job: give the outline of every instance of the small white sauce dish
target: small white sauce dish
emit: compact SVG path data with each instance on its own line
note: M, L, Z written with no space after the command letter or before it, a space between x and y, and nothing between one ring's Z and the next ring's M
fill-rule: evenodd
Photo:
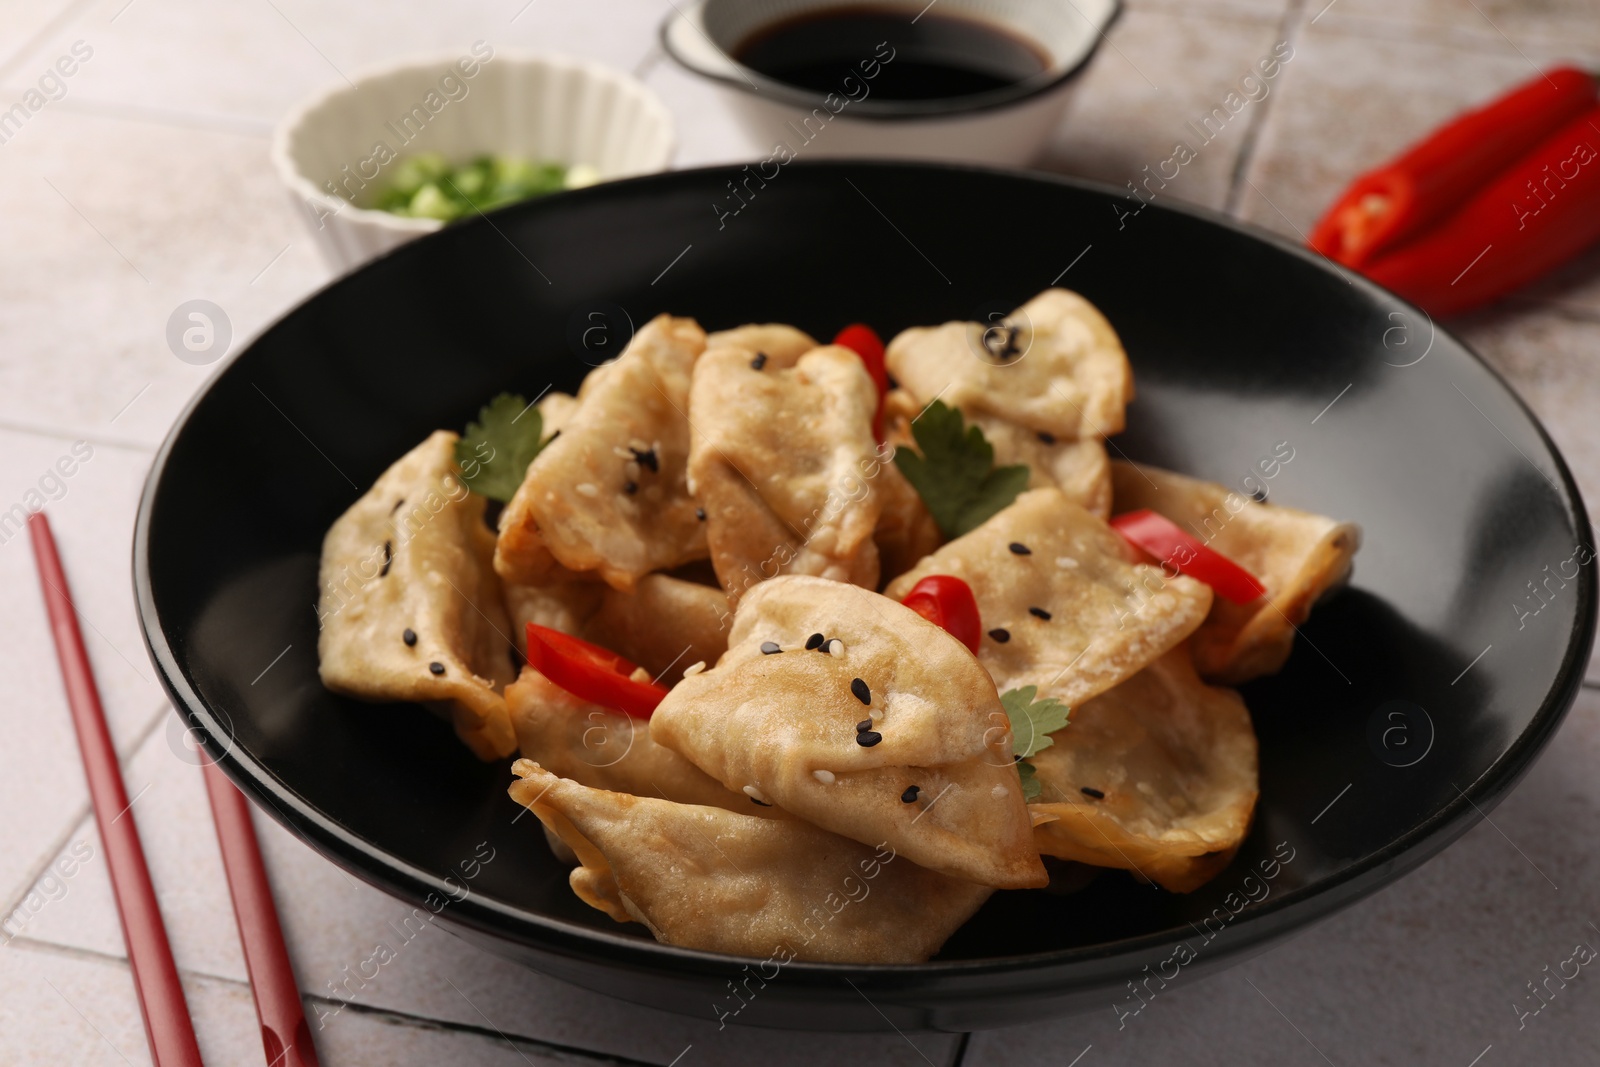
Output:
M401 216L369 206L401 161L424 152L438 152L455 164L483 155L501 155L562 164L603 181L664 170L673 155L675 132L670 112L653 93L634 78L591 61L492 46L482 41L453 50L394 62L362 72L300 104L282 119L275 131L270 155L295 211L305 220L325 260L334 270L344 272L445 224L435 219Z
M694 0L676 5L660 29L664 49L681 67L720 84L727 102L757 146L785 145L796 157L861 157L924 159L1024 166L1037 156L1060 119L1082 72L1120 10L1120 0L936 0L938 6L919 0ZM1047 61L1041 73L994 92L938 99L890 100L872 94L867 65L853 87L842 85L836 94L809 90L774 79L732 58L748 40L776 26L853 6L875 12L903 10L909 20L936 12L938 17L971 19L1000 29L1033 45Z

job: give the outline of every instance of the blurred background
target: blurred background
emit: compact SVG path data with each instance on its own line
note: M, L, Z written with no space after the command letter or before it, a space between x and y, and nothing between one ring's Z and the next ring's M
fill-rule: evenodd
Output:
M670 167L769 158L776 138L740 112L735 91L685 68L661 46L662 23L683 13L671 0L528 0L330 5L291 0L41 0L4 3L0 26L0 508L48 509L72 568L87 639L207 1061L265 1063L201 784L138 636L128 574L133 518L144 474L167 429L223 357L365 253L329 244L324 216L347 211L291 192L271 155L279 124L325 92L350 89L366 72L412 55L554 53L593 61L638 81L670 117ZM268 820L257 820L323 1062L330 1064L775 1064L829 1062L964 1064L1580 1064L1600 1060L1600 981L1584 972L1535 1002L1532 989L1582 942L1600 947L1600 783L1600 668L1591 677L1556 742L1507 803L1421 871L1283 947L1159 1000L1120 1026L1114 1012L968 1036L773 1034L651 1012L541 978L430 928L374 974L362 966L404 908L343 874ZM1302 242L1343 188L1449 119L1560 63L1600 69L1600 10L1588 0L1129 0L1118 13L1059 0L1091 29L1097 49L1031 155L1034 166L1204 207ZM24 536L0 521L0 574L11 609L0 614L0 658L10 700L0 755L0 1032L0 1063L145 1064L149 1056ZM1599 495L1600 254L1592 250L1491 305L1446 323L1511 381L1554 436L1592 507ZM1193 149L1174 177L1143 185L1182 142Z

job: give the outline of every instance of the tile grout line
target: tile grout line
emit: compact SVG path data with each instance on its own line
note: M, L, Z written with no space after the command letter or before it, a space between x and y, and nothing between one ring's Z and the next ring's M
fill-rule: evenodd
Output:
M0 430L23 435L70 442L82 440L98 447L104 447L151 456L157 451L159 445L148 445L125 439L103 438L98 436L74 433L69 429L65 431L17 422L0 417Z
M274 124L265 120L114 103L107 101L69 96L51 103L51 109L67 113L182 129L196 129L208 132L268 140L271 136ZM29 86L8 86L0 81L0 92L24 92Z
M651 1061L585 1049L581 1047L514 1033L502 1035L485 1027L322 996L301 990L301 998L304 1002L334 1006L396 1025L414 1028L468 1033L487 1038L507 1037L514 1043L569 1056L582 1056L595 1062L622 1067L659 1067ZM85 948L46 941L19 935L10 944L32 952L126 969L129 965L127 957ZM250 991L249 981L185 967L178 967L181 978Z
M63 832L56 837L35 864L29 869L14 898L0 898L0 919L10 916L21 904L56 856L69 842L75 829L91 815L91 804L87 798L76 807ZM163 699L151 720L139 729L126 747L117 751L119 765L132 758L150 737L163 719L162 712L170 708L170 702ZM23 940L23 934L12 940Z
M1256 158L1259 140L1273 111L1273 101L1282 94L1281 88L1278 93L1264 97L1257 108L1253 109L1231 172L1228 192L1222 207L1223 214L1237 219L1249 168ZM1303 27L1306 0L1289 0L1278 24L1279 38L1293 47L1298 40Z

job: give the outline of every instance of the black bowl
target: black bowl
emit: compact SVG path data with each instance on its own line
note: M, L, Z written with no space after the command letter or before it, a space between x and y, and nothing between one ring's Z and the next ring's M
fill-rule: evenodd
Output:
M506 796L507 764L482 765L422 708L363 706L325 693L316 676L315 572L323 531L387 465L437 427L459 428L498 390L570 389L644 319L666 309L716 329L750 321L789 321L821 337L856 319L883 332L1008 308L1057 281L1100 306L1125 340L1140 390L1118 452L1241 487L1261 457L1294 450L1269 487L1272 499L1361 523L1366 535L1352 585L1319 606L1283 673L1245 687L1261 742L1261 799L1253 830L1233 865L1202 891L1178 897L1109 872L1075 895L1001 892L929 964L910 966L789 965L748 1003L738 1022L807 1029L984 1028L1132 1000L1129 981L1181 981L1239 959L1400 877L1464 832L1524 774L1574 698L1594 634L1597 593L1585 511L1567 468L1536 421L1482 361L1408 305L1296 247L1202 211L1139 206L1107 189L1035 175L912 165L789 165L734 217L719 214L734 169L670 173L527 203L419 240L321 291L238 353L184 415L158 456L141 504L135 543L136 592L149 651L176 705L249 796L332 860L488 948L585 987L709 1019L736 1006L725 986L749 960L665 946L578 903L534 826Z

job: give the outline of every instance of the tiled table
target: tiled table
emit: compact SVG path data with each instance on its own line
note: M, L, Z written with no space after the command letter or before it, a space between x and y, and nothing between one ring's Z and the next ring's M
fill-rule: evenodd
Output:
M328 278L265 160L270 125L288 104L347 71L397 54L475 39L584 54L638 73L668 102L680 125L680 165L746 158L753 152L712 93L662 59L654 32L668 5L647 0L474 0L446 5L322 5L303 0L0 0L0 101L9 106L79 40L93 52L54 100L0 148L0 511L17 502L78 439L93 449L49 506L89 627L87 637L208 1061L258 1065L264 1060L198 773L168 729L174 720L141 649L127 575L136 494L154 449L181 406L210 372L175 360L163 341L166 318L179 302L202 296L226 308L237 337L246 337ZM1600 1062L1600 989L1586 972L1520 1025L1515 1003L1580 940L1600 941L1600 670L1539 765L1501 809L1420 872L1292 941L1201 984L1168 993L1119 1032L1113 1011L963 1038L762 1033L646 1011L519 970L431 928L317 1033L325 1064L741 1063L1066 1064L1572 1064ZM1121 184L1169 154L1174 140L1280 41L1294 50L1266 98L1250 105L1165 191L1290 235L1301 233L1344 181L1455 111L1559 57L1600 65L1600 11L1584 0L1130 0L1045 159L1048 167ZM22 934L0 948L0 1063L145 1064L139 1016L24 537L0 542L0 672L7 680L0 762L0 915L24 912ZM1516 384L1551 429L1591 501L1600 499L1600 385L1588 360L1600 356L1600 253L1505 306L1454 325ZM338 1007L327 995L403 909L258 819L303 989L314 1014Z

